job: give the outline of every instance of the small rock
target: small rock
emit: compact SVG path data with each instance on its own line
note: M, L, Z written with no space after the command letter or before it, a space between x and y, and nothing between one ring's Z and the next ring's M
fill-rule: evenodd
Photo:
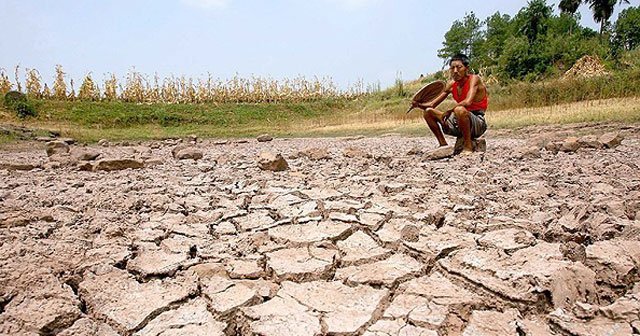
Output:
M0 169L2 169L10 171L27 171L32 170L36 168L38 168L38 166L30 164L24 163L0 163Z
M146 167L152 167L164 164L164 161L160 158L151 158L144 161L145 168Z
M128 159L107 159L103 160L97 161L93 168L94 171L111 171L129 169L139 169L144 167L144 162L138 160Z
M64 154L69 153L70 149L70 147L66 142L60 141L51 141L46 144L46 150L47 156L51 156L55 154Z
M402 228L401 233L402 240L412 242L419 242L420 230L417 226L413 225L407 225Z
M263 170L273 171L277 172L287 170L289 167L287 162L281 154L275 154L267 152L262 152L258 160L258 167Z
M344 148L343 154L345 157L350 158L370 158L373 156L372 155L359 148L355 147L349 147L345 149Z
M486 152L486 139L482 138L478 138L476 139L472 139L472 144L474 153L475 152ZM454 153L458 153L462 152L463 146L463 139L462 137L458 137L454 146Z
M54 154L50 156L49 157L49 161L54 162L59 162L61 165L66 166L77 164L79 160L74 156L73 156L68 153L62 153L58 154Z
M450 157L454 155L455 146L443 146L426 153L423 157L423 160L438 160Z
M273 137L267 134L264 134L259 136L257 138L258 143L259 142L268 142L273 140Z
M172 149L172 156L175 158L177 158L178 153L182 151L187 149L192 148L192 145L187 143L183 143L179 144Z
M86 163L83 163L78 166L78 170L83 171L93 171L93 164L89 162L84 162Z
M190 147L192 148L187 148L181 150L175 154L175 158L179 160L191 159L196 160L203 158L203 153L195 148Z
M556 142L549 142L544 146L545 150L553 153L557 153L560 149L562 143Z
M577 151L580 147L581 146L578 140L578 138L574 137L569 137L563 141L559 150L563 152L573 152Z
M604 147L609 148L614 148L621 144L623 137L617 132L608 132L610 133L603 134L598 140Z
M85 151L76 155L77 159L83 161L90 161L94 160L100 156L101 154L100 152L94 151Z
M423 152L422 148L418 146L413 146L407 153L407 155L422 155L423 153Z
M102 139L98 141L98 145L104 147L109 147L110 144L108 140L106 139Z
M76 140L72 138L59 138L58 141L61 141L67 143L68 145L72 145L76 143Z
M35 140L41 142L46 142L55 141L55 138L51 137L36 137Z
M320 160L326 160L331 159L331 155L329 151L325 148L311 148L306 150L305 150L298 153L297 157L301 157L303 156L315 161Z
M600 141L599 143L597 136L593 135L587 135L577 139L580 144L582 148L591 148L600 149L604 146L603 145Z
M541 156L540 149L536 146L531 146L529 147L520 149L516 154L516 158L521 159L531 159L540 158Z
M388 182L386 183L382 183L378 185L378 190L386 194L391 194L398 193L404 191L408 187L407 185L403 183L392 182Z

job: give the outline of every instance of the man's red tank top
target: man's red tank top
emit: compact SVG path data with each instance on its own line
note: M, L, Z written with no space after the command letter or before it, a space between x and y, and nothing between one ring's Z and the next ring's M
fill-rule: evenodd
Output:
M461 96L458 96L458 83L454 81L452 88L452 92L454 100L459 103L464 100L467 96L470 87L471 77L476 75L471 75L467 80L462 88L462 92ZM481 101L477 102L471 102L473 103L465 108L469 111L473 111L480 110L486 111L488 106L488 96L486 93L485 96Z

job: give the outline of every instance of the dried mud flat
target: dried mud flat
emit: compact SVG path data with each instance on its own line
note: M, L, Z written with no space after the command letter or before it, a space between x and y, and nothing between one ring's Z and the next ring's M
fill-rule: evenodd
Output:
M433 161L420 152L434 144L433 138L381 137L377 138L283 139L255 141L171 140L125 145L81 146L49 145L49 157L41 144L23 152L0 152L0 334L5 335L458 335L640 335L640 127L541 128L488 136L486 153ZM289 165L287 170L275 172L258 168L258 156L263 150L282 155ZM601 134L616 131L603 140ZM583 136L571 138L578 129Z

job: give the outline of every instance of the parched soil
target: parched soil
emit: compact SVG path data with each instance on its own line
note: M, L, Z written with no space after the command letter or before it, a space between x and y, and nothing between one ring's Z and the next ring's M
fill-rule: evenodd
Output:
M28 150L0 153L0 334L5 335L439 335L594 335L638 335L640 328L640 127L534 128L487 135L487 152L432 161L426 151L434 146L434 138L374 137L224 141L190 139L86 146L56 142L46 145L34 142ZM281 154L288 164L268 165L258 159L262 151Z

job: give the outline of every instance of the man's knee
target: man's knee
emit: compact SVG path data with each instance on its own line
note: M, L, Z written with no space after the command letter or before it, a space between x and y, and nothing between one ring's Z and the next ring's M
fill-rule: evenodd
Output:
M424 110L423 113L424 118L435 118L436 116L436 110L432 108L428 108Z
M464 107L460 106L456 106L453 111L457 118L459 118L464 117L469 115L469 111Z

